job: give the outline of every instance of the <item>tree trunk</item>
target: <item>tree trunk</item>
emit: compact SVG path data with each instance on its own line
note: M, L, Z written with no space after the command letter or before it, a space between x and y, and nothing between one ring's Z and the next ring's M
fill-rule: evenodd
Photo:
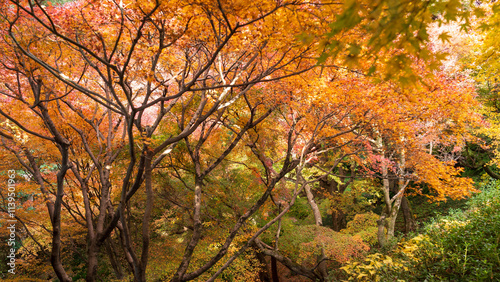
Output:
M385 247L390 236L389 232L389 228L390 216L392 212L392 204L390 196L390 182L388 178L388 168L386 164L382 164L381 170L382 174L382 178L383 186L382 188L383 192L383 199L385 205L380 218L377 222L378 226L378 231L377 235L380 247ZM381 147L381 145L378 146Z
M272 281L275 282L279 282L279 276L277 266L277 262L276 258L271 256L271 265Z
M54 213L52 219L52 224L53 228L52 233L52 247L51 258L50 260L54 270L59 280L65 282L72 281L71 277L67 274L62 264L61 258L60 256L62 247L61 236L62 231L61 228L61 213L62 199L64 195L64 180L66 173L69 168L68 161L68 145L64 144L59 144L62 157L61 163L61 167L57 175L57 186L56 199L54 205Z
M385 234L386 230L386 226L385 228L386 223L385 219L386 217L384 213L385 212L383 212L379 219L378 221L377 219L377 227L378 225L377 236L378 242L380 246L380 247L384 247L386 244L386 238Z
M147 281L146 276L146 272L149 256L150 232L149 225L151 220L154 202L153 198L152 179L152 168L151 166L152 162L152 158L151 154L147 153L146 156L145 169L146 167L144 177L145 177L146 199L146 206L145 211L143 216L142 235L142 243L141 262L140 266L141 274L140 272L141 277L140 281Z
M416 230L416 224L415 219L412 212L410 204L407 198L403 196L401 204L401 208L403 212L405 224L405 233L407 234L412 231Z
M401 202L404 194L403 194L408 182L401 178L398 179L398 182L396 194L392 198L390 197L391 183L389 180L389 176L388 169L387 165L383 164L382 167L383 189L382 187L384 198L383 196L385 206L380 218L377 222L378 226L378 231L377 235L380 247L385 247L394 236L395 228L395 224L398 212L401 205ZM400 164L405 164L402 160Z
M489 166L485 165L484 164L483 168L486 173L491 177L495 179L500 179L500 174L497 173L492 170Z
M51 264L59 280L63 282L72 281L71 277L67 273L64 268L60 256L62 248L61 236L62 234L61 222L62 212L62 203L64 194L65 175L70 168L69 157L69 149L70 143L59 131L50 117L49 112L44 103L38 103L38 107L44 120L45 124L52 134L61 156L60 168L56 176L57 184L55 199L53 206L51 218L52 228L52 249L50 259ZM41 89L41 85L30 81L34 93L39 97Z
M397 197L399 198L396 198L392 205L391 210L390 216L387 220L387 240L389 240L393 238L395 234L395 224L399 210L401 202L401 198Z
M344 213L340 210L333 210L332 213L332 229L337 232L338 232L346 227L346 218Z
M385 247L394 236L395 232L395 224L397 216L401 202L401 199L396 198L393 203L386 204L385 210L377 222L378 226L378 231L377 235L380 247Z
M314 199L313 193L312 193L310 185L308 185L302 177L303 176L299 176L302 178L303 185L305 185L305 191L307 196L308 202L313 212L315 223L318 226L322 226L322 217L318 206Z
M260 269L259 274L259 280L262 282L272 282L271 277L269 273L268 264L266 260L266 256L260 251L256 243L253 243L252 246L255 252L256 257L259 262L263 267Z
M314 281L318 281L322 282L326 280L319 276L314 271L301 265L282 255L279 252L272 249L266 248L263 246L263 242L256 238L255 242L261 251L266 255L273 257L282 264L292 271L298 274L306 277Z
M81 187L82 196L84 204L85 212L85 218L88 231L87 238L87 272L86 281L91 282L96 281L97 277L98 267L98 263L99 245L97 239L96 231L94 228L93 215L90 206L88 184L81 176L78 170L77 165L73 164L71 168ZM97 227L99 228L99 223Z
M105 248L108 256L110 260L110 262L115 273L116 278L119 280L123 279L123 275L124 275L119 261L117 261L114 247L113 242L111 237L110 237L106 240L105 244Z
M98 262L98 255L99 249L96 245L96 244L95 240L89 240L88 249L87 256L88 254L87 263L87 274L86 281L88 282L92 282L96 281L97 276Z
M398 171L394 173L397 177L397 183L389 181L389 168L387 162L381 162L381 169L383 185L382 189L383 193L383 199L385 205L380 218L377 222L378 226L378 232L377 234L380 246L385 247L394 236L396 219L404 196L404 192L410 180L404 178L405 176L405 151L404 149L399 153L398 168L397 166ZM382 137L379 137L377 141L377 147L381 150L382 154L381 157L385 158L385 154ZM391 191L391 186L395 195L391 197L390 193Z
M201 237L202 225L201 217L202 189L202 179L196 178L195 182L194 195L194 203L193 226L193 231L191 237L191 239L186 247L182 260L178 268L171 281L176 282L183 281L183 277L187 270L191 261L194 250L198 243Z
M304 186L305 191L308 199L308 202L313 212L315 223L318 226L322 226L322 218L320 210L317 204L314 199L313 193L312 193L310 185L307 183L300 173L298 171L297 176ZM321 277L326 278L328 275L327 268L325 260L324 248L321 249L321 254L317 256L318 270L319 272Z

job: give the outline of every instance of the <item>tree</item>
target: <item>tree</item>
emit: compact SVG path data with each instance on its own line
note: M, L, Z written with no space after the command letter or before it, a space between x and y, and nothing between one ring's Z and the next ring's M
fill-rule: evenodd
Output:
M72 2L61 6L43 5L39 2L10 1L3 3L2 21L3 45L2 72L10 80L2 86L2 98L9 102L9 108L1 108L0 114L16 128L3 130L4 146L11 151L23 152L15 156L25 169L31 172L45 197L51 219L52 246L51 263L60 281L71 281L61 261L61 218L67 213L88 230L88 281L96 280L99 253L103 246L109 246L111 236L118 231L126 259L137 281L145 281L149 252L150 224L154 199L152 173L181 140L185 140L201 126L209 132L228 108L244 97L257 84L276 80L306 71L315 66L311 47L298 45L290 27L301 29L300 22L291 22L284 28L283 21L288 13L309 20L312 16L304 7L293 2L252 4L211 2L203 3L126 2L101 4L93 1ZM55 187L41 171L38 159L46 152L37 152L32 144L25 144L13 137L11 130L20 130L50 149L51 158L58 166ZM139 250L135 249L127 217L131 199L143 186L146 196ZM186 274L189 258L200 234L195 233L174 281L193 279L224 256L224 250L198 272ZM199 215L202 177L198 172L195 200L195 209ZM191 152L192 162L197 163L198 148ZM239 226L227 240L230 245ZM255 124L251 121L241 135ZM200 145L206 138L202 130ZM270 190L277 180L270 180ZM73 196L80 189L81 198ZM252 213L241 218L243 223ZM195 218L196 227L202 222ZM289 168L285 166L281 178Z
M432 81L427 81L426 88L414 91L411 99L385 99L382 106L378 108L381 119L376 118L372 121L373 129L370 135L369 158L377 176L382 179L383 187L383 198L385 206L379 221L379 242L383 247L394 234L395 221L405 192L410 182L428 185L433 192L428 197L437 200L445 200L446 197L459 198L467 195L474 190L469 179L458 177L460 170L454 167L454 160L435 153L436 147L441 146L451 147L456 151L462 146L468 135L467 128L479 121L479 117L474 113L475 95L471 85L467 85L464 77L451 78L445 72L433 76ZM395 179L397 187L391 196L390 178ZM404 91L397 88L391 91ZM381 115L389 115L386 119Z
M474 34L477 39L469 44L471 48L464 55L462 59L464 70L470 72L475 81L478 94L483 106L480 110L486 121L483 126L476 128L475 133L478 138L469 144L462 159L460 161L463 166L474 172L485 172L491 177L499 179L498 168L498 112L499 108L498 99L498 86L499 60L497 50L498 44L495 39L499 31L498 21L498 11L499 7L497 3L485 3L481 6L486 10L489 17L476 20Z
M426 31L416 30L417 18L400 44L386 25L393 21L381 16L382 30L366 34L363 25L389 4L391 20L394 12L388 2L380 6L290 1L251 3L236 1L123 1L117 2L77 1L58 6L39 2L10 0L1 2L1 72L6 82L0 86L1 139L4 151L14 157L23 169L31 174L40 194L37 200L45 202L50 220L51 264L60 281L72 281L61 256L66 245L63 233L87 233L86 280L98 281L99 257L104 251L118 278L122 277L121 260L125 261L136 281L147 281L155 227L162 224L158 202L165 205L167 215L179 215L183 220L178 232L188 237L184 242L171 233L165 237L182 255L170 260L176 265L164 280L185 281L203 277L212 282L252 245L310 279L326 279L324 261L332 249L322 247L316 268L303 266L282 255L278 250L279 227L273 247L266 246L258 237L274 224L278 225L295 202L299 193L305 190L315 218L315 230L325 231L309 185L323 176L332 174L341 162L349 157L359 164L373 168L382 163L382 179L388 179L390 167L399 168L394 174L404 182L409 180L406 170L412 169L420 174L432 173L416 164L425 143L418 140L426 129L437 135L456 137L468 119L457 113L458 108L470 113L465 104L454 109L442 95L452 92L431 84L431 92L423 85L415 94L390 82L373 84L374 77L389 79L390 73L379 70L397 63L397 76L404 71L413 73L413 77L428 74L413 65L400 69L408 54L428 54L410 34L425 35ZM363 53L369 57L364 65L354 64L364 48L353 40L370 45L372 33L382 38L375 44L392 43L386 52L376 46ZM256 179L251 188L225 194L220 191L236 186L223 180L251 177ZM320 158L330 158L322 172L311 179L304 172ZM218 226L212 234L207 226L222 222L231 223L228 231ZM443 181L433 174L437 191L444 195L450 193L438 185ZM321 236L311 245L317 248L323 239L331 243L329 236ZM360 14L367 19L346 23L347 19ZM346 55L349 60L336 56L326 59L335 50ZM444 109L451 109L453 122L448 121ZM385 56L393 63L385 64L377 59ZM325 38L335 38L337 43L326 44ZM441 162L431 157L424 160L432 164ZM211 250L199 253L202 246L212 246ZM421 117L416 113L423 108L428 116ZM440 166L440 173L456 172ZM285 183L286 179L295 181L292 189ZM265 218L265 212L274 211L273 218ZM406 51L403 47L416 45L415 50ZM425 123L435 117L441 120L437 123ZM414 11L427 8L420 2ZM323 66L317 69L320 52ZM44 171L43 166L52 166L51 171ZM261 218L260 226L251 222ZM411 180L421 180L413 173ZM424 26L429 20L425 11ZM404 2L405 9L414 5Z
M368 66L367 70L370 74L378 72L383 79L388 80L393 79L405 84L418 82L420 78L412 68L412 64L416 58L426 61L431 70L437 70L440 64L446 57L446 52L433 50L431 42L436 37L443 41L448 41L452 37L447 30L442 30L433 36L436 31L433 26L454 23L458 23L461 30L467 31L471 29L473 25L471 19L475 17L482 18L486 16L486 10L474 1L459 1L455 0L443 1L359 1L345 1L335 20L331 25L331 31L320 36L324 52L319 60L325 60L329 57L334 57L342 60L350 66Z

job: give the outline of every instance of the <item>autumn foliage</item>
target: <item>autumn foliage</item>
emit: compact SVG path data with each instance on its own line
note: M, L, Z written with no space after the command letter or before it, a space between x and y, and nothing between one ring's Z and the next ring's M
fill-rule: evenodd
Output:
M443 56L433 51L427 29L432 19L428 6L403 2L399 9L385 0L378 4L360 2L286 1L106 1L79 0L60 4L12 0L0 2L0 138L1 171L17 171L18 271L29 278L50 271L44 279L101 281L110 279L142 281L198 281L276 279L276 261L293 272L313 280L327 280L328 267L336 267L364 254L374 245L375 233L381 246L394 235L394 222L406 190L435 200L466 197L474 190L471 179L460 177L461 169L455 166L456 157L470 138L469 128L481 123L474 85L466 73L436 68ZM345 216L347 191L366 202L363 208L371 208L379 197L384 205L381 214L366 213L360 208L351 210L353 221L344 232L333 231L326 223L327 217ZM438 7L447 21L463 17L450 0L450 7ZM395 12L413 16L420 11L423 16L406 23L393 18ZM2 185L0 211L8 216L6 191ZM0 173L1 182L6 184L8 175ZM355 187L370 182L371 189ZM387 26L394 23L402 35ZM355 224L367 227L361 231Z

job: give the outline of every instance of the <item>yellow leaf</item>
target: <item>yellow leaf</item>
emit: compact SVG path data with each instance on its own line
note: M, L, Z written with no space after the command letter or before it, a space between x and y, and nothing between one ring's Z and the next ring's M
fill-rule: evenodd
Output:
M393 262L391 257L386 257L385 261L384 259L383 262L385 264L392 264L392 262Z

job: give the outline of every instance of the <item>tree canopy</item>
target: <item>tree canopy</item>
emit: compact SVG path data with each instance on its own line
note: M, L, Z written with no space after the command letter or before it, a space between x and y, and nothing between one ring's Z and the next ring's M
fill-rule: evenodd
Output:
M15 217L15 237L16 271L29 278L50 272L45 278L61 281L127 279L137 281L237 281L246 280L279 281L279 269L316 281L328 281L329 271L365 254L376 243L386 248L395 235L395 223L401 206L409 222L407 195L420 195L434 201L465 198L477 191L472 180L462 173L474 165L467 156L473 147L487 152L488 159L479 164L493 174L498 162L497 61L495 37L498 29L498 5L458 1L263 1L107 1L82 0L57 3L43 1L6 0L0 1L0 133L1 177L4 184L15 178L15 193L1 186L2 227ZM474 49L460 48L480 37L483 43ZM0 234L7 239L10 231L3 228ZM461 36L464 32L477 37Z

